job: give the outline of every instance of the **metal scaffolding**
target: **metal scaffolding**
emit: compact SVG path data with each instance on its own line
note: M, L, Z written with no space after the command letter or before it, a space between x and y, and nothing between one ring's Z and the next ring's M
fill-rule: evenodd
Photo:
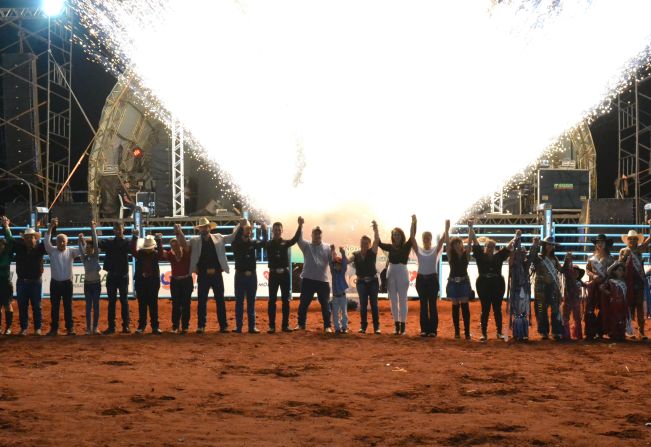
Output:
M644 204L651 202L651 83L649 74L638 74L635 79L631 88L618 96L617 104L618 114L618 175L616 193L618 198L635 198L635 222L639 224L642 218Z
M47 17L40 8L0 8L0 27L3 43L0 49L0 54L27 54L32 55L25 62L9 68L0 67L0 82L18 80L29 85L28 91L30 108L16 114L6 109L0 119L0 134L4 135L6 128L11 127L33 138L35 158L25 161L36 165L35 172L28 176L20 173L25 171L25 166L5 166L4 175L17 175L34 188L35 202L48 204L64 183L70 171L72 78L71 74L73 35L73 11L67 6L58 17ZM17 120L25 116L33 116L31 129L16 126ZM24 64L30 64L28 77L21 75L25 69ZM69 200L69 194L63 194L63 201ZM6 190L9 186L0 186Z
M173 116L171 120L172 140L172 177L173 217L185 216L185 197L184 190L185 186L184 177L184 132L183 128Z

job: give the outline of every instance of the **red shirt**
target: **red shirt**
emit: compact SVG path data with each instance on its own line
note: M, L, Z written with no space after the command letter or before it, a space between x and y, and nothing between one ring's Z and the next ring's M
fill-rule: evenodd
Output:
M167 250L165 253L167 258L171 264L172 274L173 277L180 277L188 275L190 272L190 250L187 249L183 251L182 257L178 262L176 256L172 250Z

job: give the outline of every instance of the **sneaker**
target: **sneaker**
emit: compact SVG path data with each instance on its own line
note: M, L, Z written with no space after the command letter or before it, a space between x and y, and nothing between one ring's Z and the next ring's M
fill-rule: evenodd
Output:
M172 334L178 334L179 332L180 331L176 328L173 328L171 331Z
M101 333L104 335L108 335L115 334L115 328L108 328Z
M419 336L422 337L426 337L429 335L425 332L420 332Z
M76 332L73 330L70 330L66 331L66 336L76 336Z
M348 332L348 328L343 328L341 332L343 334L347 334Z
M12 333L12 332L11 328L7 328L4 333L4 335L11 335Z
M327 333L333 333L333 329L330 327L326 327L328 328L325 328L324 332Z
M276 329L274 328L269 328L267 331L268 334L274 334L276 331Z
M143 333L144 331L144 329L142 328L137 328L135 332L135 334L139 335Z
M482 334L479 340L483 342L487 340L487 336L483 334Z
M156 329L152 329L152 334L155 335L162 335L162 333L163 333L161 329L157 328Z
M358 333L363 334L367 333L366 332L366 331L365 329L361 329L361 327L358 331Z
M85 335L90 336L92 333L93 332L89 329L87 329L85 333Z
M249 329L249 331L248 332L252 334L259 334L260 332L260 330L254 327L254 328Z
M379 335L382 333L380 329L375 329L374 332L374 334Z
M94 336L95 335L99 335L100 333L99 329L96 327L95 327L92 332Z
M128 326L124 326L121 332L121 333L126 334L130 334L131 332L130 328Z
M290 332L290 333L294 331L295 330L289 327L285 327L281 330L284 332Z
M197 334L203 334L205 332L205 328L201 327L198 327L196 331Z
M305 329L305 327L300 325L297 325L294 329L294 331L304 331Z
M19 333L19 335L23 337L27 336L27 329L22 329Z
M37 329L36 328L34 336L35 335L36 336L40 336L42 335L42 331L41 329ZM26 329L25 332L26 334Z
M504 340L505 338L504 334L503 334L499 332L497 334L497 339Z
M435 338L437 337L437 333L429 333L428 336L429 337Z

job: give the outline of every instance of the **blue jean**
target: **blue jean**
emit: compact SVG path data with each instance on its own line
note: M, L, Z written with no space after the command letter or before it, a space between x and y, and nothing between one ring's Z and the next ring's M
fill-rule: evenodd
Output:
M101 282L84 283L84 291L86 306L86 328L88 332L98 327L98 324L100 309ZM92 316L92 325L91 322L91 314Z
M255 315L255 303L257 288L257 275L254 273L248 276L241 272L236 272L234 282L236 304L235 309L236 329L241 331L243 324L244 301L246 297L247 309L247 317L249 332L255 328L256 313Z
M333 297L332 302L332 307L334 326L336 331L343 330L347 330L348 326L347 307L347 299L345 293L343 296L339 296Z
M209 293L212 288L217 306L217 317L221 330L226 330L228 326L226 314L226 309L224 297L224 284L221 272L210 276L203 274L199 274L197 279L198 293L198 307L197 311L198 321L198 327L204 329L206 325L207 311L207 302Z
M291 294L290 287L290 274L288 269L285 273L278 273L272 270L269 275L269 294L268 307L269 327L275 329L276 323L276 304L279 288L281 292L282 306L282 328L285 329L289 328L289 321Z
M370 300L373 325L374 330L379 330L379 317L378 302L379 282L376 278L368 282L362 281L358 281L356 285L360 303L361 330L366 330L368 325L367 316L368 305Z
M298 326L302 328L306 327L307 312L314 296L315 292L321 307L324 329L331 327L331 320L329 300L330 290L330 286L328 282L313 280L304 277L301 282L301 290L298 314Z
M29 310L29 306L31 303L34 322L34 329L37 330L41 329L42 323L41 301L42 289L42 284L40 280L34 281L29 281L19 278L17 281L17 298L19 309L19 317L21 330L26 330L28 327L28 322L29 318L28 314Z
M536 300L536 307L538 326L538 332L542 335L549 335L550 328L549 319L549 309L551 306L551 335L558 336L562 335L562 322L560 310L560 300L556 293L553 290L554 285L545 285L544 296L542 300Z

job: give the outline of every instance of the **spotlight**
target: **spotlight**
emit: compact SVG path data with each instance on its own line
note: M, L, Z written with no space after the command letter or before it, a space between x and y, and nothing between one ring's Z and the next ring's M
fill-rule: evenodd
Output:
M139 147L137 146L132 149L132 153L135 159L136 158L142 158L144 154L143 150Z
M60 15L63 11L65 4L65 0L43 0L41 8L46 16L52 17Z

